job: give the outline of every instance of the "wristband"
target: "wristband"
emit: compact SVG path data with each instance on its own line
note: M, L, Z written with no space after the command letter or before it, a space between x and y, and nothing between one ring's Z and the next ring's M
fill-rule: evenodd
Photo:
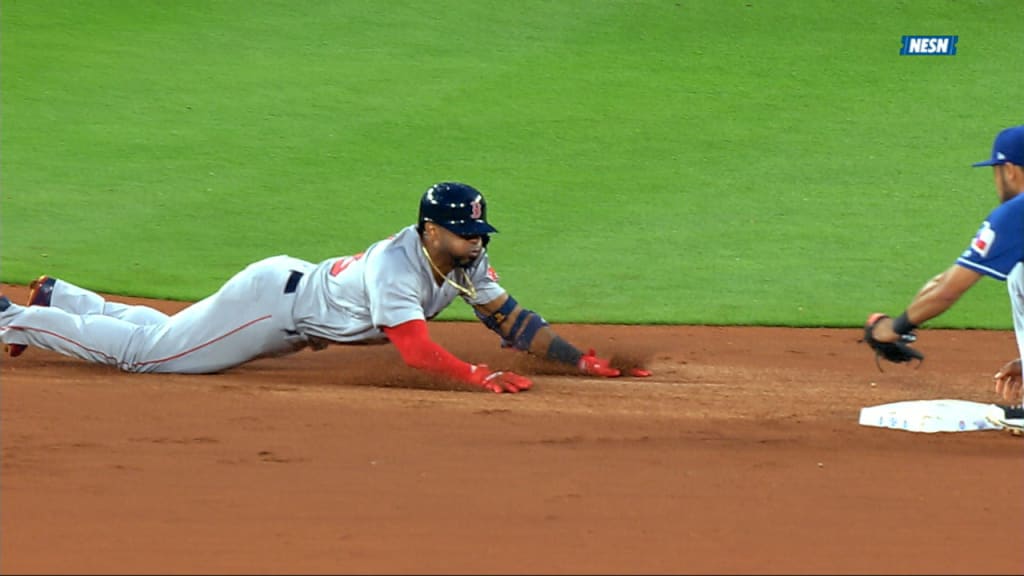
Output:
M905 310L901 315L893 320L892 330L898 334L903 335L910 333L919 326L910 321Z

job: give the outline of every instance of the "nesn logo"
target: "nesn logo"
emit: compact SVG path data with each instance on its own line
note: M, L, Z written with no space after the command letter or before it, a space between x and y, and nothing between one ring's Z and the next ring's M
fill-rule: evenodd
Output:
M916 36L904 35L902 38L902 44L900 55L947 55L951 56L956 54L956 44L958 40L958 36Z

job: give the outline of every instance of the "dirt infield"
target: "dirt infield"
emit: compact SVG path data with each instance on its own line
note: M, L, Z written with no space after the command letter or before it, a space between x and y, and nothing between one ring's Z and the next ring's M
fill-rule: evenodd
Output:
M860 407L899 400L945 398L993 402L989 376L1017 352L1012 333L924 330L919 343L928 357L920 369L892 365L880 374L856 331L760 328L558 326L570 339L627 357L646 359L654 378L599 380L561 374L497 347L496 339L479 324L434 323L433 337L464 358L535 373L534 391L502 396L433 383L405 368L391 346L340 347L258 362L215 376L131 375L36 349L1 363L0 572L22 573L1024 573L1024 440L997 431L930 435L860 427L857 422ZM12 300L24 301L25 288L3 286ZM146 302L173 312L180 304Z

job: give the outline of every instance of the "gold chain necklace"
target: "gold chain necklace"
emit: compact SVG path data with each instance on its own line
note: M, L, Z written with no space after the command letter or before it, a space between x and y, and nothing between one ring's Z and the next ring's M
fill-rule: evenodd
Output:
M468 273L463 267L456 267L461 271L467 286L463 286L449 278L448 276L442 273L433 261L425 246L421 244L422 251L433 270L437 275L442 277L447 283L455 288L461 293L471 299L476 299L477 292Z

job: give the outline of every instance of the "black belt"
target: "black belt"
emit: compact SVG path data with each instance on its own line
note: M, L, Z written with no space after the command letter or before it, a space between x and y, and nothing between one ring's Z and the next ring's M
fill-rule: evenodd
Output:
M284 288L284 294L290 294L295 292L300 281L304 274L303 272L293 270L290 274Z

